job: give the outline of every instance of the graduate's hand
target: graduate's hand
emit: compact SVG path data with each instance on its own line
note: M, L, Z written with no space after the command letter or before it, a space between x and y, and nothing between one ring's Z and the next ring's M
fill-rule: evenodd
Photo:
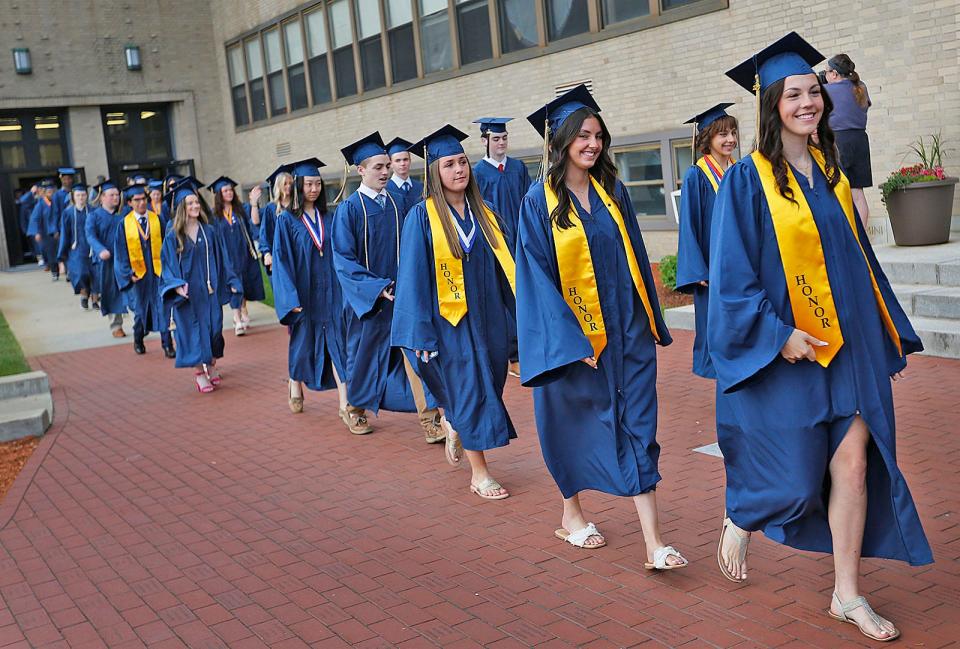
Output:
M249 201L251 205L255 205L258 201L262 193L262 189L258 184L250 190L248 194Z
M426 364L427 363L438 355L438 351L419 350L415 350L415 356L421 361Z
M131 282L135 283L139 281L141 279L135 275L132 275L131 278Z
M702 280L698 282L700 286L706 287L708 286L708 282L706 280Z
M60 233L59 232L55 232L53 235L54 240L55 239L59 239L60 235Z
M35 236L34 234L35 241L40 242L42 241L42 237L40 234L36 234Z
M809 361L816 361L816 356L815 347L827 346L828 343L820 340L798 329L794 329L787 341L781 350L781 354L788 362L793 363L805 359Z
M183 297L183 298L188 299L188 285L183 285L176 288L176 293Z
M60 273L65 273L66 271L65 263L61 261L58 265L58 269Z
M585 358L581 361L589 366L593 369L597 369L597 362L595 358L593 356Z
M302 307L295 307L291 310L295 313L300 313L303 311Z
M892 375L891 376L891 380L895 382L900 380L905 379L905 374L901 371L897 372L896 372Z
M101 260L106 260L110 259L111 255L110 251L108 250L102 250L98 255ZM38 240L39 242L39 237Z
M395 300L393 293L393 286L385 288L382 292L380 296L392 302Z
M263 254L263 261L266 266L272 266L272 254L268 252Z

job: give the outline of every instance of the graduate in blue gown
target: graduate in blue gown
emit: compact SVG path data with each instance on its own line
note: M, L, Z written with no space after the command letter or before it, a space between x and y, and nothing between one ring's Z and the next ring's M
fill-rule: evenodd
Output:
M86 240L85 227L89 211L87 203L87 188L83 183L73 184L71 192L72 198L71 204L65 209L62 216L58 252L58 259L65 264L69 281L73 287L74 295L81 295L81 307L85 309L89 308L89 300L92 283L92 272L90 247Z
M161 251L162 273L159 292L165 304L169 305L175 322L176 354L175 368L194 368L194 379L199 393L210 393L223 381L216 363L224 355L223 318L223 290L236 293L243 289L227 260L223 242L215 228L209 225L193 179L186 178L173 186L169 194L174 216L163 242Z
M712 220L708 344L718 379L718 436L727 475L726 510L718 555L721 571L732 581L746 580L748 532L761 531L770 539L803 550L833 553L836 574L830 616L857 624L866 636L887 641L899 633L891 623L875 615L859 592L859 556L898 559L917 566L932 562L932 555L907 485L896 461L895 422L891 382L906 365L906 355L923 347L893 294L853 206L849 183L840 171L828 118L833 105L811 68L824 57L793 32L726 74L748 89L759 74L761 89L758 151L730 168L720 188ZM811 145L814 132L820 147Z
M277 216L273 248L273 277L275 310L281 323L288 326L290 338L288 351L289 405L294 413L303 412L303 386L314 391L337 389L339 397L339 416L343 421L349 408L345 380L346 354L345 349L346 337L340 284L334 268L330 237L333 227L333 215L327 211L323 183L319 169L325 165L314 157L287 166L283 171L294 178L291 204ZM350 431L363 435L371 430L366 424Z
M599 114L599 107L583 84L547 104L528 118L541 134L549 133L550 159L545 181L534 184L522 203L517 251L517 307L521 381L533 389L536 420L544 459L564 499L562 525L555 535L578 547L594 549L605 544L602 534L584 518L578 494L585 490L596 490L615 495L633 497L646 541L648 569L671 569L686 566L686 560L660 537L655 490L659 481L657 440L656 345L673 342L661 316L649 261L628 192L618 178L610 153L610 134Z
M72 198L72 189L75 183L76 170L71 167L61 167L57 170L61 185L54 194L52 198L52 206L55 218L59 228L62 228L62 221L65 210L70 206ZM69 277L69 268L67 272Z
M250 205L241 204L236 188L237 183L228 177L221 176L208 186L214 196L212 223L218 230L226 246L229 262L243 285L242 293L229 295L229 301L233 314L235 336L242 336L248 331L250 320L247 311L247 301L264 301L265 294L258 253L256 247L254 225ZM259 198L259 190L255 195Z
M391 161L392 176L386 187L400 207L402 214L406 215L412 207L421 201L423 197L423 184L414 178L410 174L411 160L411 154L408 150L412 143L398 137L386 144L386 149Z
M40 196L34 207L28 224L27 235L38 243L45 263L45 268L50 271L53 281L59 281L59 265L57 260L58 242L60 231L59 219L53 208L53 198L55 186L51 179L45 179L40 184Z
M418 412L427 443L436 443L444 440L435 401L423 386L410 361L400 349L390 347L390 335L400 248L400 237L404 216L401 206L386 189L390 176L390 160L379 133L374 133L342 149L346 161L356 166L361 177L361 187L339 203L335 214L332 238L335 268L343 291L347 338L347 394L351 409L348 413L349 425L355 426L367 409L375 414L381 409L398 412Z
M497 216L483 202L461 143L467 136L451 126L445 126L409 149L413 153L427 151L429 196L408 212L403 231L391 343L416 353L421 376L443 407L447 431L447 460L452 464L459 463L458 441L463 447L471 467L470 491L487 500L501 500L510 495L489 472L484 451L507 445L517 435L502 399L507 374L508 346L502 332L515 317L515 302L512 287L514 268L513 255L506 242ZM445 267L458 268L452 293L448 282L436 280Z
M677 291L693 295L695 310L695 336L693 354L693 373L699 376L711 379L716 377L706 346L709 252L711 217L717 189L726 171L734 162L733 155L738 144L738 127L736 119L725 111L732 103L721 103L685 122L695 124L696 133L692 149L698 158L685 173L681 190L676 287Z
M118 229L122 221L119 211L121 196L119 188L115 182L107 179L96 186L100 205L88 215L85 224L86 239L91 251L93 283L92 284L93 302L98 303L101 314L108 317L113 337L122 337L126 335L122 327L123 322L122 317L127 311L126 301L118 286L114 270L113 250Z
M292 194L293 176L289 173L290 165L281 165L266 179L271 192L269 201L261 211L261 217L258 240L257 244L268 276L272 279L273 261L272 247L275 234L277 216L289 208Z
M163 236L159 216L148 210L145 185L134 185L124 189L124 195L131 210L118 225L114 241L114 260L113 269L117 284L134 316L134 350L139 356L145 353L144 337L151 332L159 332L164 350L172 346L172 339L169 329L169 321L165 320L160 287L162 264L160 256Z

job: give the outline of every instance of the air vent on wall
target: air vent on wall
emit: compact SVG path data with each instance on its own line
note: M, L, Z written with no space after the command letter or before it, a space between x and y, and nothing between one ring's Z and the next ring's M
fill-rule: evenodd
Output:
M586 79L569 82L559 85L555 87L555 97L558 97L583 83L587 88L593 95L593 84L592 79Z
M282 158L290 155L291 151L291 142L278 142L275 148L277 156Z

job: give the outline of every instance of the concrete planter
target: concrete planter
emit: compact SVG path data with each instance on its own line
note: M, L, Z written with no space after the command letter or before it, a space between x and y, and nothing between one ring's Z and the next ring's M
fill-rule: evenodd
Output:
M958 182L957 177L941 180L913 183L889 195L886 201L886 205L896 245L901 246L917 246L941 244L949 241L955 186Z

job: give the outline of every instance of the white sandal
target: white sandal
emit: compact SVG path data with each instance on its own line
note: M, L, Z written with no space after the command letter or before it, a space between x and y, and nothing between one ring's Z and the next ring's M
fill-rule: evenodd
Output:
M574 532L570 532L564 528L555 530L555 536L560 539L578 548L591 550L601 548L607 545L603 536L592 522L588 522L585 527ZM587 540L595 536L600 537L601 543L590 545L586 544Z
M725 561L722 550L725 537L728 531L732 533L736 539L737 543L736 554L737 561L741 566L745 560L751 536L748 531L745 536L739 533L729 517L725 517L723 523L717 550L717 560L719 568L725 578L735 583L742 583L746 580L746 576L739 578L734 577L726 568Z
M871 620L878 628L882 628L884 622L888 623L892 625L893 623L878 615L872 608L863 596L859 596L847 602L842 602L835 590L833 594L833 599L839 606L842 611L838 614L833 612L832 608L828 609L828 615L833 619L857 626L862 635L879 642L887 642L897 639L900 635L900 631L894 627L894 631L888 635L881 636L868 633L864 630L860 623L853 619L849 618L846 614L858 608L863 608Z
M656 549L653 554L653 563L646 562L643 567L648 570L671 570L686 567L689 563L676 549L671 546L663 546ZM670 557L675 557L683 561L677 564L668 564L666 560Z

